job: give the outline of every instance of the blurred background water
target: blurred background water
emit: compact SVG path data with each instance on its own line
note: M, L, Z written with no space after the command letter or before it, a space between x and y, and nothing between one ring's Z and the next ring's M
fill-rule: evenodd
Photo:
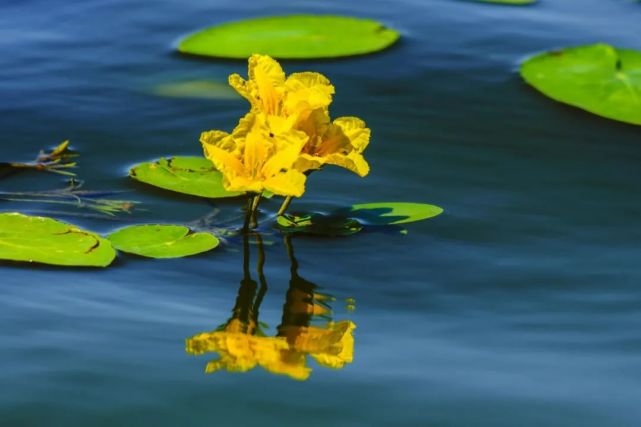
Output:
M332 114L362 116L374 132L367 154L373 170L366 180L334 168L312 177L299 208L344 206L359 202L404 201L434 203L447 209L442 217L409 226L409 235L363 234L343 239L294 239L301 275L335 297L334 319L351 319L356 325L354 362L339 371L316 367L305 383L257 369L245 374L203 373L208 358L185 354L185 339L227 321L242 277L242 253L238 243L189 259L159 261L123 256L107 270L80 270L0 264L0 424L4 426L123 426L268 425L351 426L634 427L640 418L641 372L641 143L638 128L602 119L550 101L524 85L517 73L519 61L536 51L597 41L640 50L641 5L627 0L543 0L533 7L506 7L454 0L285 1L177 0L140 1L132 0L3 0L0 6L0 116L1 160L29 160L40 149L69 138L81 154L79 174L88 189L121 189L146 208L121 222L72 217L60 217L104 233L132 221L188 222L212 210L212 203L148 189L125 177L131 164L169 154L201 154L197 136L203 129L231 129L247 106L243 99L184 99L153 96L150 88L167 82L206 79L224 82L230 72L247 72L244 61L204 61L173 54L174 43L183 35L204 26L248 17L305 12L354 15L375 18L402 32L402 42L382 53L350 59L283 63L286 71L314 70L328 75L337 89ZM269 285L260 316L272 334L279 321L291 271L283 243L273 236L266 250L265 272ZM65 184L57 176L25 174L0 181L2 190L55 188ZM47 207L1 202L0 209L33 212ZM225 212L235 212L237 201L214 203ZM355 298L356 311L347 310L346 298Z

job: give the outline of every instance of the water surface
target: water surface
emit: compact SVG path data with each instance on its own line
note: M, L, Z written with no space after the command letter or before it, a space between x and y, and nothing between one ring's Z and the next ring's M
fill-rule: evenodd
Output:
M79 174L88 189L122 189L146 208L121 222L69 216L63 218L104 233L129 222L188 222L218 208L233 214L237 202L211 203L148 189L125 178L129 165L169 154L201 154L197 136L203 129L231 129L248 107L242 99L184 99L156 97L148 92L156 85L173 81L208 79L224 81L231 72L246 72L243 61L203 61L174 55L172 47L180 36L207 25L245 17L304 12L358 15L378 19L402 32L402 41L392 49L371 56L331 61L283 62L287 71L314 70L328 75L337 88L333 115L360 115L374 131L367 155L373 170L366 180L333 168L311 178L300 208L343 206L358 202L407 201L434 203L447 209L438 219L410 225L408 235L369 233L342 239L293 239L300 275L332 297L333 318L356 323L354 361L338 371L309 362L312 373L304 383L257 368L247 373L203 373L209 357L187 355L184 340L228 321L243 277L242 243L237 241L208 254L177 260L159 261L123 256L106 271L0 265L0 421L6 426L114 426L279 425L340 426L635 427L641 414L641 268L641 142L638 128L602 119L552 102L524 85L516 72L519 62L532 52L598 41L641 50L639 4L623 0L544 0L532 7L505 7L453 0L287 1L165 0L151 3L128 0L70 2L61 0L5 0L0 7L0 127L3 137L1 160L30 160L39 149L69 138L81 154ZM280 323L291 277L286 247L278 236L266 236L265 275L268 285L259 314L272 336ZM29 174L2 180L2 189L51 188L65 185L58 177ZM2 202L0 209L34 212L51 207ZM347 297L356 300L355 311L347 310Z

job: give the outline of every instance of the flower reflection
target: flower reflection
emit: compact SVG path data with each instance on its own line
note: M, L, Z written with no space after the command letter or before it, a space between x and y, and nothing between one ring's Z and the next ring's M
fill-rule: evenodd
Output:
M215 330L198 334L186 340L186 351L194 356L209 353L217 353L219 357L206 364L205 373L211 373L223 370L230 372L246 372L259 366L271 373L285 375L298 380L306 380L313 370L307 366L308 355L323 367L339 369L352 362L354 345L353 331L356 325L348 320L333 322L330 304L332 297L317 291L317 286L299 276L297 260L294 256L290 236L284 238L291 264L291 278L283 310L282 319L275 336L267 336L261 328L259 320L259 308L268 287L263 270L265 257L261 236L256 234L258 253L257 269L258 283L251 278L249 263L249 236L244 236L244 252L243 275L232 315L228 321ZM321 324L311 324L318 320L322 320Z

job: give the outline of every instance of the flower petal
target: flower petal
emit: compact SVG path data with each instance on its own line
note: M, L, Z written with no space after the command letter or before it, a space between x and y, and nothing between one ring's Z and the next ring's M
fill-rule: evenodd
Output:
M340 127L345 135L349 140L351 145L356 152L361 153L363 152L369 143L371 134L371 130L367 128L364 121L356 117L342 117L335 119L333 123Z
M260 109L267 114L275 114L279 113L282 96L284 90L285 75L279 63L270 57L265 55L254 54L249 59L248 73L252 88L251 95L255 101L255 106L252 101L253 106Z
M306 175L296 170L290 170L286 172L278 174L265 180L264 185L267 190L277 195L301 197L305 190Z
M366 176L370 171L369 165L362 155L354 151L353 151L346 155L339 153L334 153L325 157L325 163L342 167L351 171L362 177Z
M311 110L319 108L327 109L332 100L332 96L335 92L334 87L326 77L321 74L313 72L304 72L300 73L294 73L289 76L285 82L287 93L284 106L285 110L290 113L297 113L304 109Z

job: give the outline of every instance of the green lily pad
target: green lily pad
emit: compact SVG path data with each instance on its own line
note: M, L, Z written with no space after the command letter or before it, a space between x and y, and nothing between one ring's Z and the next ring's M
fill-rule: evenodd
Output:
M439 215L444 211L440 207L428 204L410 203L370 203L353 205L352 207L339 209L327 214L318 212L297 215L287 214L278 217L275 227L282 232L318 236L347 236L363 231L405 231L399 225L431 218Z
M154 162L147 162L134 166L129 173L130 177L138 181L171 191L207 198L219 198L234 197L244 193L228 192L223 186L221 173L215 169L212 163L204 157L172 157L168 159L162 158Z
M419 221L431 218L439 215L443 213L443 209L434 205L418 203L388 202L382 203L373 203L353 205L349 213L351 217L356 219L365 224L376 225L395 225Z
M219 241L213 234L202 232L192 234L188 227L175 225L135 225L118 230L108 236L114 247L121 251L151 258L179 258L206 252L218 246Z
M157 96L165 97L178 98L212 99L221 100L241 99L236 91L230 87L227 82L221 82L205 80L193 80L191 81L181 81L161 84L153 88L152 93Z
M606 44L595 44L542 53L526 60L521 67L521 74L525 81L550 98L585 110L604 117L632 124L641 125L641 52L633 50L616 48Z
M255 53L265 54L278 58L331 58L365 54L381 50L393 44L399 37L399 33L374 20L340 16L318 15L293 15L255 18L213 26L189 35L180 41L177 49L183 53L205 56L244 59Z
M0 218L0 259L14 261L35 262L60 266L107 267L117 255L110 242L95 234L76 227L50 218L24 215L19 213L1 213Z

